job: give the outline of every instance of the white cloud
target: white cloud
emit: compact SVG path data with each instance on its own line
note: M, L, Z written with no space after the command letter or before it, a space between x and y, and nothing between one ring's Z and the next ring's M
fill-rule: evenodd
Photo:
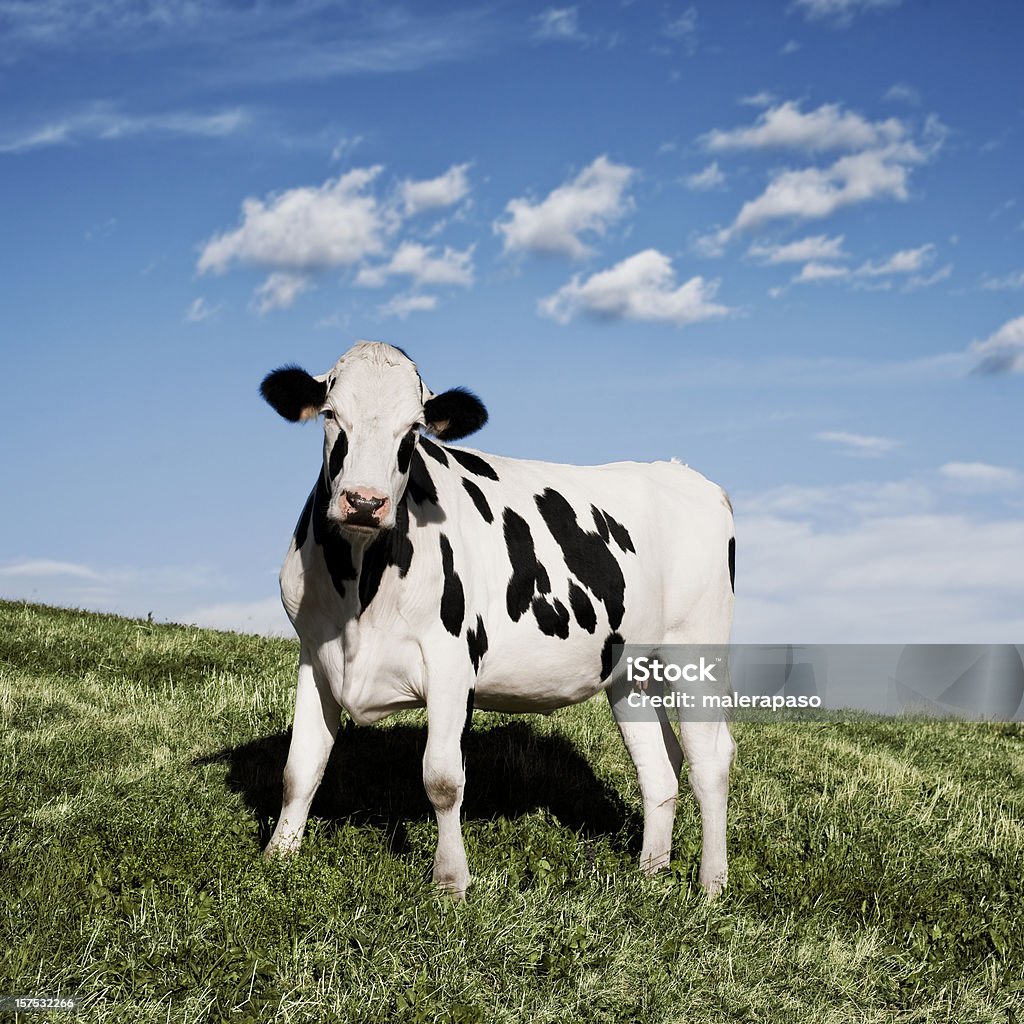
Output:
M241 108L224 109L213 113L198 113L191 111L173 111L149 114L129 114L110 104L95 104L86 109L0 138L0 153L18 153L56 145L66 145L91 141L109 141L144 135L193 136L216 138L235 134L248 127L251 120L249 113Z
M898 6L902 0L794 0L794 7L802 12L808 20L827 20L840 27L846 27L857 15L866 11Z
M801 110L799 102L787 101L763 111L754 125L730 130L713 130L702 138L704 145L713 152L724 152L736 150L782 148L816 152L831 150L858 150L892 144L905 138L907 128L895 117L882 122L869 122L857 113L845 110L838 104L826 104L806 113Z
M695 191L705 191L717 188L724 184L726 177L719 167L717 161L710 164L701 171L684 178L686 187Z
M918 272L934 258L935 252L935 246L930 242L917 248L897 251L881 264L876 264L870 261L865 262L857 271L858 275L871 277Z
M378 312L381 316L398 318L404 320L413 312L432 311L437 307L437 297L432 295L410 293L412 294L396 295L386 303L378 306Z
M580 259L591 254L593 249L579 238L581 234L603 235L610 225L626 214L633 206L625 191L635 172L631 167L613 163L603 154L585 168L570 182L557 188L541 201L533 202L525 198L512 199L506 206L507 220L495 222L494 230L504 236L504 252L527 251Z
M248 198L243 201L240 226L235 229L213 237L205 243L198 261L198 271L220 273L236 262L266 266L292 272L311 271L329 267L352 265L383 250L383 237L393 228L388 213L367 189L382 169L377 166L350 171L317 187L301 187L270 195L264 199Z
M896 155L887 150L871 150L841 158L827 168L810 167L799 170L785 170L776 175L761 195L743 205L732 226L719 234L724 242L740 231L756 228L769 221L789 218L801 220L823 219L845 207L883 198L906 200L908 196L908 164L903 153Z
M596 273L584 280L578 275L555 293L541 300L538 305L539 313L565 324L579 313L606 320L628 320L672 323L679 327L729 314L731 309L713 302L718 283L696 276L677 286L671 259L653 248L631 256L607 270Z
M399 190L405 215L412 216L427 211L454 205L467 196L470 190L467 173L470 164L465 163L451 166L444 174L432 179L416 181L408 180L401 183Z
M434 248L411 242L403 242L388 263L380 266L363 268L357 276L356 283L363 286L372 287L382 286L389 277L402 275L411 277L415 285L458 285L467 287L473 283L473 256L475 245L461 251L446 246L440 256L434 256Z
M755 243L751 245L747 252L748 256L770 265L797 262L837 260L847 258L848 254L843 251L844 235L831 237L818 235L807 237L784 244L770 245Z
M804 265L798 275L793 278L793 283L804 283L825 281L848 277L850 273L848 268L840 266L812 261Z
M799 51L802 47L798 40L790 39L779 49L779 54L783 56L789 56Z
M1011 373L1024 373L1024 315L1006 322L988 338L972 342L969 350L981 357L973 372L984 375L999 375Z
M981 462L950 462L940 468L941 475L948 480L969 490L985 491L1018 488L1022 482L1022 474L1014 469Z
M738 102L742 105L757 107L767 107L772 105L776 101L776 97L773 93L763 90L758 93L741 97Z
M289 308L298 296L307 290L312 285L308 275L283 271L273 271L255 291L254 296L257 312L262 315L275 309Z
M848 206L881 199L908 200L910 169L935 157L943 142L948 129L934 116L927 117L916 138L912 138L908 126L897 118L872 122L833 103L805 113L791 100L764 111L753 125L727 131L715 130L702 137L704 144L715 152L785 148L816 154L836 150L850 150L830 164L778 169L760 195L744 203L732 224L697 240L696 247L707 255L719 255L738 233L755 229L773 220L786 219L809 220L825 218Z
M582 38L579 26L579 12L576 6L560 8L547 8L533 19L536 26L535 37L539 39L551 41L574 41Z
M185 313L184 318L185 322L192 323L201 323L215 316L220 310L220 306L210 306L206 301L204 297L197 297L189 306Z
M737 614L734 638L737 642L905 643L926 642L1001 643L1020 635L1024 627L1024 577L1009 567L1024 564L1024 519L950 513L941 507L941 496L921 481L872 481L829 487L783 487L747 498L733 494L737 517Z
M1024 269L998 277L994 277L990 275L983 276L978 286L985 290L1019 290L1024 289Z
M886 454L899 445L898 441L889 438L839 431L830 431L815 434L815 439L832 444L837 444L844 449L842 454L859 457L879 457Z

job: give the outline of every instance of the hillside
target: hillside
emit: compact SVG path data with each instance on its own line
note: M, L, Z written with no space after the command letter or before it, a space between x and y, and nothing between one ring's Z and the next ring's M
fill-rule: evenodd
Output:
M673 871L647 880L634 869L642 820L635 778L603 699L538 719L478 714L467 750L466 844L475 881L466 905L454 906L429 885L435 823L419 780L424 718L408 713L373 728L342 727L302 853L289 865L265 865L257 855L279 807L298 644L0 601L0 993L80 995L84 1021L620 1021L1011 1022L1024 1017L1024 880L1024 733L1019 726L883 721L860 717L839 723L739 725L730 821L731 885L723 899L709 905L695 887L699 821L688 793L679 806Z

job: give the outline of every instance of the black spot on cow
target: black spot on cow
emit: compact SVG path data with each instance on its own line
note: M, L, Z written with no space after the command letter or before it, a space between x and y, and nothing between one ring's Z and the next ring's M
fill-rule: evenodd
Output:
M443 466L447 467L449 464L446 452L444 448L425 437L421 437L419 447L427 454Z
M589 633L593 634L595 630L597 621L595 609L587 593L573 581L569 580L568 595L571 609L578 625Z
M467 698L467 708L466 717L460 739L460 748L462 752L463 762L463 767L465 770L466 758L466 742L471 730L474 705L475 692L474 688L470 688Z
M414 450L410 462L410 474L407 489L408 496L419 505L423 505L427 503L438 504L438 498L436 488L419 451Z
M407 505L404 499L396 508L396 521L394 527L380 533L366 549L359 572L358 588L361 611L366 609L377 594L385 570L391 566L397 567L400 579L406 576L411 566L413 555L413 546L409 531L409 514Z
M518 621L527 610L538 587L538 580L545 585L544 593L550 591L550 583L546 573L537 560L532 535L528 524L521 516L510 508L505 508L503 515L503 531L512 571L506 590L506 603L509 616L514 621Z
M446 448L445 452L465 469L477 476L497 481L499 480L498 475L491 465L478 455L452 448Z
M731 590L735 593L735 558L736 546L735 537L729 539L728 548L728 562Z
M305 417L314 417L323 404L328 392L328 384L317 380L302 369L294 365L282 367L268 374L263 380L260 387L261 395L281 416L290 421L295 422Z
M416 442L416 431L409 431L403 438L399 445L397 456L397 466L400 473L404 473L408 470Z
M623 552L628 552L635 553L635 548L627 530L610 515L604 511L604 517L606 520L612 538Z
M471 480L463 478L462 483L465 490L472 500L476 508L486 523L492 523L494 519L493 513L483 493L477 485Z
M601 539L607 542L609 538L609 530L607 522L602 511L595 506L591 504L591 511L594 522Z
M476 628L471 627L467 628L467 640L469 655L475 672L479 670L482 659L488 648L488 640L482 617L478 614L476 622Z
M454 567L453 551L447 536L442 533L440 537L440 547L442 559L443 585L440 614L443 625L454 636L458 636L461 630L465 613L465 596L462 582Z
M333 480L341 473L348 450L348 440L346 432L339 428L338 435L330 451L328 462L328 470L330 478Z
M330 499L330 492L321 474L318 480L314 496L312 520L314 540L322 547L325 563L335 588L340 595L344 597L346 593L345 582L356 579L357 573L353 560L351 547L348 542L326 517Z
M310 494L301 513L294 532L295 549L300 551L306 540L314 503L315 489Z
M609 677L613 669L623 654L620 650L617 657L614 656L613 647L624 643L623 638L616 632L612 632L606 638L603 645L601 653L601 672L600 679L603 681Z
M575 578L604 603L610 627L616 630L623 620L625 582L619 563L600 534L586 531L579 525L576 514L569 502L558 492L550 488L535 497L536 504L552 536L562 550L566 565Z
M569 612L557 598L550 600L540 596L532 598L531 606L539 628L544 634L565 639L569 637Z

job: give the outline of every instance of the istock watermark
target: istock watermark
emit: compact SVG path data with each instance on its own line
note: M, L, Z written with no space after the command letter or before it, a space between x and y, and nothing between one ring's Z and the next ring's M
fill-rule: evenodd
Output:
M687 720L718 720L726 718L835 719L852 710L888 715L920 715L967 720L1018 722L1024 719L1024 647L1013 645L663 645L625 644L613 647L613 674L609 695L625 720L664 722L669 711Z

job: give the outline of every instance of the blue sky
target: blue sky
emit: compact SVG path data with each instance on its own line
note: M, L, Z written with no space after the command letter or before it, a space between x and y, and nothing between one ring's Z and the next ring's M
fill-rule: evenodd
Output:
M393 341L411 353L434 390L464 383L484 397L493 418L473 444L504 454L578 463L677 456L729 488L739 526L737 640L1018 642L1024 634L1024 413L1024 95L1018 55L1024 9L1008 0L970 9L949 0L795 0L789 3L416 4L194 0L0 0L0 167L4 188L2 267L5 296L0 594L235 628L280 628L275 573L320 459L319 427L288 427L256 396L264 372L292 360L321 373L358 337Z

